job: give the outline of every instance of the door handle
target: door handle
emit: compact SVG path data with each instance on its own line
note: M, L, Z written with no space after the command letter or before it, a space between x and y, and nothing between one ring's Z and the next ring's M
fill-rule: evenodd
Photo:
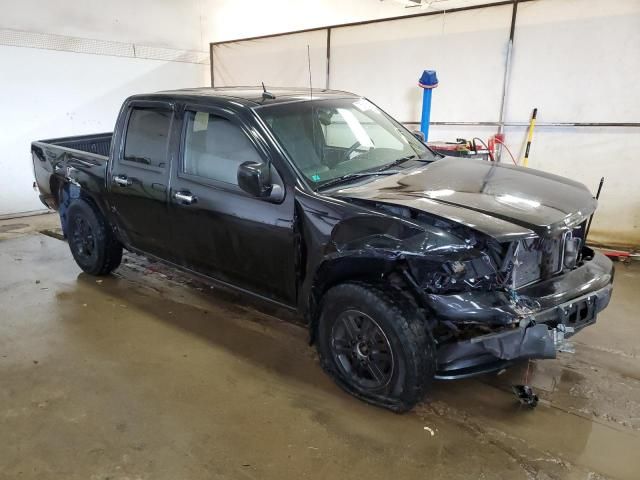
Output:
M177 191L179 192L174 193L174 199L185 205L189 205L193 204L197 202L197 197L186 191Z
M113 181L118 185L121 187L127 187L131 185L132 185L132 180L127 177L128 176L122 175L117 175L113 177Z

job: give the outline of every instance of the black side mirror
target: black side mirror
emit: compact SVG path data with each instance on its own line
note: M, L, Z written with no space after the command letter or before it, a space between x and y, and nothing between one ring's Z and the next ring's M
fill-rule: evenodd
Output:
M424 133L421 131L417 130L412 132L414 136L415 137L420 141L423 143L426 143L426 139Z
M265 163L260 163L248 161L239 165L237 173L237 181L240 188L251 195L257 197L266 197L270 195L272 188L269 165Z

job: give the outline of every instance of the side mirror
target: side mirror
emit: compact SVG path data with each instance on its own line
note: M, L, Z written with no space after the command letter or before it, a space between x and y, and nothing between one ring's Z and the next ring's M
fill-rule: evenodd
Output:
M417 130L412 132L414 136L415 137L420 141L423 143L426 143L426 139L424 133L421 131Z
M237 181L240 188L251 195L257 197L265 197L269 196L272 190L270 175L269 165L265 163L260 163L248 161L239 165L237 173Z

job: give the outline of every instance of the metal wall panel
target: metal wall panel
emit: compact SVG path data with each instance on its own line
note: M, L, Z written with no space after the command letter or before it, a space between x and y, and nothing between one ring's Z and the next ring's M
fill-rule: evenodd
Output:
M499 121L506 51L509 34L512 6L506 5L495 7L345 27L331 29L331 87L364 94L401 121L418 121L420 117L422 92L417 83L423 69L437 69L440 85L434 92L431 117L433 121Z

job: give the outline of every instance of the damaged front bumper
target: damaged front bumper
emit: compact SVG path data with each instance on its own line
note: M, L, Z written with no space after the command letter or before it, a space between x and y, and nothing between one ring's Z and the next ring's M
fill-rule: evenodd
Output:
M597 314L607 306L611 297L614 272L613 264L606 256L596 252L591 260L587 261L580 267L565 274L519 290L514 298L506 292L467 292L450 295L427 294L427 301L438 318L455 324L469 321L485 323L496 327L497 332L443 345L438 350L438 370L436 378L445 379L461 378L500 369L516 360L538 358L555 358L559 337L567 337L596 321Z

